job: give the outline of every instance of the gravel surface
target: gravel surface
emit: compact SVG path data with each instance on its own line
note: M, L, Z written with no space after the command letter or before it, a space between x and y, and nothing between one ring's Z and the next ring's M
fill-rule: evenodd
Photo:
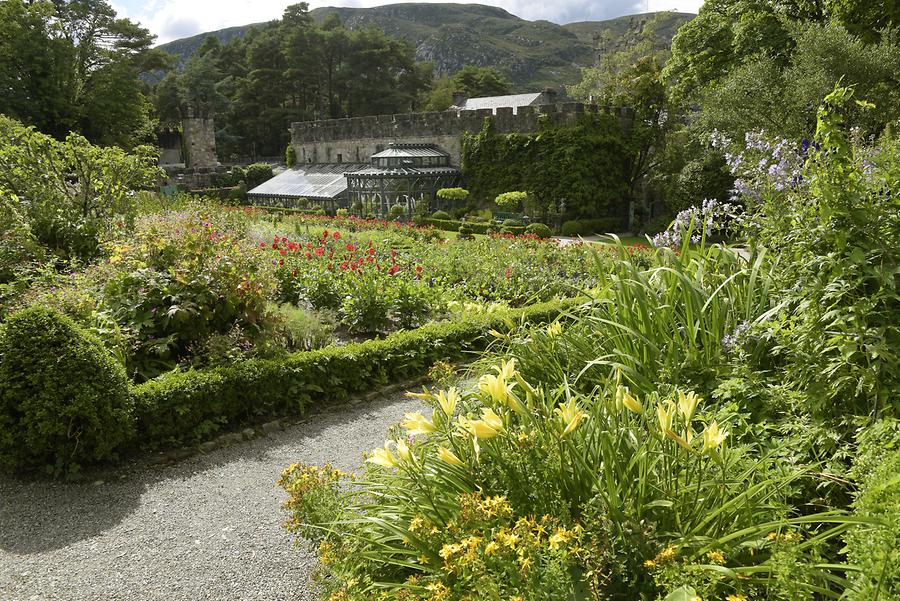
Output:
M419 404L398 393L387 399L312 415L308 422L274 434L184 460L169 466L128 463L115 474L97 474L84 483L28 482L0 477L0 599L5 601L32 600L244 600L315 599L315 589L309 578L316 559L303 548L296 547L281 526L288 514L280 507L287 495L274 485L284 467L295 462L330 463L345 470L354 470L360 465L362 452L383 444L387 429Z

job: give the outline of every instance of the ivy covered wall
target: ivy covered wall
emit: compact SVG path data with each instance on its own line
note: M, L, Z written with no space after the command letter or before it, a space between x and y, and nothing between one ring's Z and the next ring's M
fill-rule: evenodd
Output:
M498 134L493 131L490 117L485 118L483 129L476 135L464 134L462 141L462 170L465 184L477 201L491 201L499 194L513 190L527 191L533 199L525 211L537 217L559 213L563 208L565 219L619 217L625 222L627 218L627 198L626 167L629 156L625 136L616 118L609 115L585 113L574 125L557 126L546 122L534 134Z

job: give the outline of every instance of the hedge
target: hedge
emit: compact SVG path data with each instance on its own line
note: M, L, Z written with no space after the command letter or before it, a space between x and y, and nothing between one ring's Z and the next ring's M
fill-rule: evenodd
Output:
M268 416L299 415L313 402L326 402L346 399L351 395L375 389L390 382L422 374L439 359L460 359L468 351L483 349L487 341L486 334L490 329L500 329L515 322L541 323L554 320L563 312L581 303L584 299L565 299L492 314L480 320L429 324L415 330L398 332L385 338L294 354L281 361L251 360L220 368L168 373L132 389L137 425L139 447L153 449L179 444L193 444L209 438L224 428Z
M578 220L572 220L564 222L561 227L561 232L563 236L588 236L596 234L602 234L621 231L623 224L621 219L613 217L605 218Z
M499 229L497 225L492 222L486 222L488 223L469 221L449 220L429 218L422 219L423 225L429 225L443 231L450 231L455 232L459 231L460 226L464 224L470 228L474 234L487 234ZM525 226L507 226L508 232L518 235L525 233Z

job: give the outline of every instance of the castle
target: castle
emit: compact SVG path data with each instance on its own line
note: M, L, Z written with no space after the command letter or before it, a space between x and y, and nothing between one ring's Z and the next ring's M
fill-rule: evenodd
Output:
M291 141L297 165L247 193L249 201L255 204L294 206L301 198L318 202L327 208L350 207L349 181L359 182L352 174L362 172L374 179L391 180L394 191L388 198L386 190L370 188L371 195L364 200L381 214L381 208L400 204L410 211L417 200L434 201L434 186L427 182L426 165L414 164L412 156L407 158L407 164L381 165L373 159L392 145L408 151L416 146L444 151L449 159L448 167L455 169L457 177L461 159L463 134L480 132L486 118L490 118L495 132L503 134L538 132L543 125L571 125L587 113L602 112L616 116L624 130L630 128L633 115L629 109L602 107L573 102L555 103L551 92L482 98L454 98L454 106L443 112L414 113L298 122L291 125ZM411 187L407 192L398 178L405 174ZM357 190L353 197L362 200Z

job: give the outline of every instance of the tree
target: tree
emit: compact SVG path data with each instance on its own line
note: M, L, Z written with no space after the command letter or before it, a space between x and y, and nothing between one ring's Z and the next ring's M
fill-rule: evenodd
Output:
M480 97L504 95L512 93L511 84L495 69L491 67L479 67L467 65L451 77L443 77L434 82L432 89L425 104L425 111L440 111L447 110L453 103L453 97L456 92L464 93L469 97Z
M116 147L102 147L93 145L81 135L72 133L62 142L0 115L0 196L11 195L18 199L18 208L27 218L34 233L42 243L65 255L87 259L95 257L102 234L115 226L114 216L126 221L133 216L133 192L138 189L151 187L162 173L157 165L158 153L154 147L138 146L131 155Z
M34 125L58 138L63 138L71 131L80 132L94 142L132 147L150 135L150 109L139 76L143 73L166 67L169 63L164 54L151 48L154 38L147 30L126 19L119 19L106 0L71 0L41 1L8 0L0 4L0 28L4 33L0 48L0 112Z

